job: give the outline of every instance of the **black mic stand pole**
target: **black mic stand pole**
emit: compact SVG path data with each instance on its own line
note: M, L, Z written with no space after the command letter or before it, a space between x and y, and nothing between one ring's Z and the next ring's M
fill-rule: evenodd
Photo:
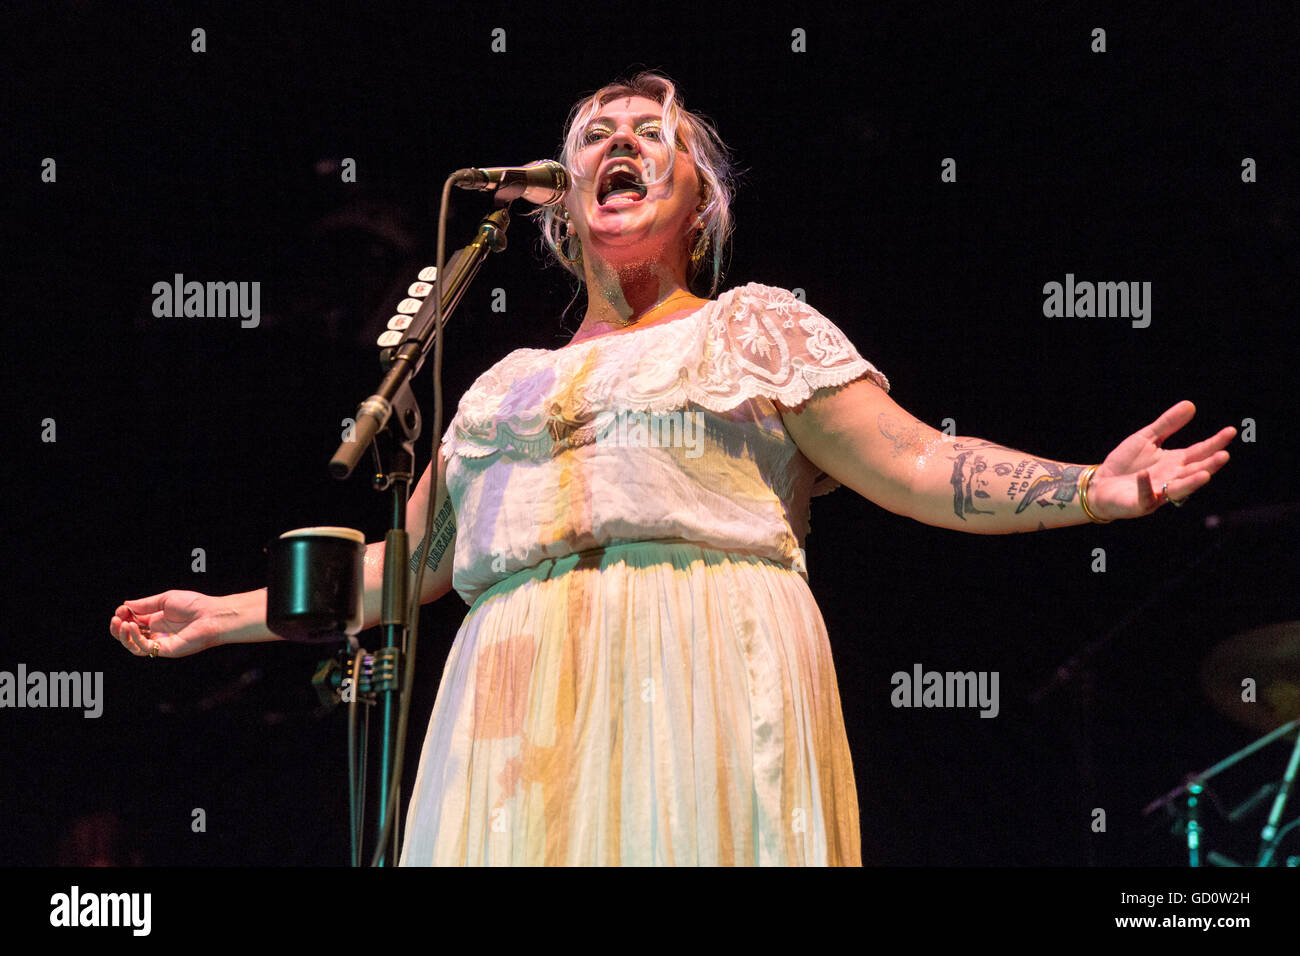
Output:
M422 365L436 331L437 297L431 294L413 318L403 341L384 356L387 373L376 391L358 406L355 426L330 460L331 475L341 480L350 476L368 446L374 449L375 472L371 481L377 491L392 491L392 525L385 537L381 625L384 629L384 648L375 655L370 691L382 695L382 734L379 776L379 839L383 840L384 812L389 800L389 777L396 744L393 733L401 671L400 656L405 651L408 626L409 542L405 528L407 504L414 472L414 444L420 435L421 417L409 384ZM442 284L442 325L460 302L489 252L499 252L506 247L505 232L509 224L508 199L497 193L497 208L481 220L474 240L448 259ZM355 693L362 690L362 674L352 674ZM396 844L398 827L392 827ZM431 496L429 508L437 507Z

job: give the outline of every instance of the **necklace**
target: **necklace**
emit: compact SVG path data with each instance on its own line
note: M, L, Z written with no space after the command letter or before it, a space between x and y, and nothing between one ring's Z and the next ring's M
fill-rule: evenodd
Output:
M623 332L636 326L646 326L645 318L680 296L690 296L691 294L688 290L680 289L654 305L637 319L633 321L618 320L617 323L607 323L616 326L618 332ZM580 339L576 338L579 333L575 333L575 339L570 341L569 345L575 345L581 342L597 338L602 338L615 333L604 332L595 334L589 334ZM650 326L657 324L652 322Z
M637 324L643 323L646 317L653 314L667 304L677 298L684 295L687 296L692 295L686 290L679 290L652 306L644 312L635 320L624 321L619 324L623 329Z

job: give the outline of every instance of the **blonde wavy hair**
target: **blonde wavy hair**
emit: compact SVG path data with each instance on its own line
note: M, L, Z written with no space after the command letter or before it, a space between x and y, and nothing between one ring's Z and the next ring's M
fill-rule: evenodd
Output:
M686 110L681 94L671 79L654 71L642 71L630 78L611 83L578 101L570 111L559 159L573 178L586 178L586 171L574 166L585 128L607 102L620 97L641 96L659 103L663 113L663 141L686 151L692 160L703 191L704 210L699 214L704 227L693 248L704 250L696 260L688 256L687 285L694 289L701 278L707 283L709 298L716 294L723 272L723 258L729 247L734 226L731 211L737 170L730 152L707 117ZM542 240L554 261L583 284L584 276L579 264L569 263L561 253L561 244L565 241L563 204L540 207L529 215L537 218ZM671 162L655 184L673 175Z

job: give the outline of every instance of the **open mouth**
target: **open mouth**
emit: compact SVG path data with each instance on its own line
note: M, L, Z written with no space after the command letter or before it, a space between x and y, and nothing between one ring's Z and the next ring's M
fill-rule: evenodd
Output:
M602 206L608 206L632 204L643 201L647 194L647 188L642 182L639 174L631 164L620 163L611 167L602 178L597 191L597 201Z

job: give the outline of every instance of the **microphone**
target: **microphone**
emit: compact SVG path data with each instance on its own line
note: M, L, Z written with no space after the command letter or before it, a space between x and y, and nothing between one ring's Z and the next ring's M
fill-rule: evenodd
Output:
M559 203L570 186L570 178L564 166L554 160L542 160L519 167L464 168L453 173L453 183L463 189L490 191L496 192L499 198L507 202L522 198L526 202L544 206Z

